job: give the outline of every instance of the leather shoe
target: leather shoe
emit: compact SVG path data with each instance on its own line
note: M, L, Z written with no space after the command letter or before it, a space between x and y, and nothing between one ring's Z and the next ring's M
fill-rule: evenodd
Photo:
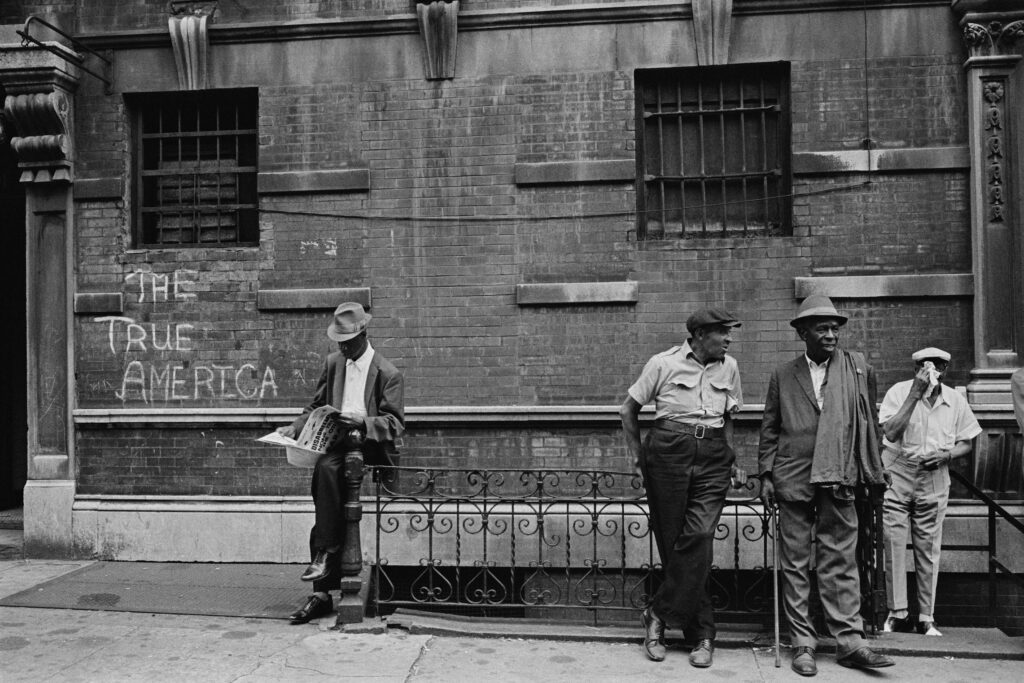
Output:
M641 622L645 630L645 635L642 648L649 659L656 662L660 662L664 660L666 655L666 648L664 640L665 624L662 620L655 615L650 606L641 613Z
M316 595L312 595L301 608L289 616L291 624L302 624L307 623L311 620L329 614L333 611L333 601L329 594L326 600L325 600Z
M792 670L802 676L814 676L818 673L815 659L815 652L813 648L806 646L800 646L795 649L791 665Z
M837 660L838 664L845 667L867 669L883 668L893 666L895 662L892 658L875 652L866 646L864 646Z
M712 666L714 647L712 639L701 639L698 643L691 651L689 658L689 662L692 666L700 668L706 668Z
M313 560L303 573L301 577L301 581L317 581L325 579L331 574L331 570L335 553L333 553L323 550L318 550Z

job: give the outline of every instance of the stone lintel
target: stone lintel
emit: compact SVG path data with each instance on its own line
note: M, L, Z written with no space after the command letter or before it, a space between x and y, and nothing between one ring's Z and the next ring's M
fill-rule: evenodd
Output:
M795 175L880 172L963 170L970 168L970 151L968 146L950 147L885 149L868 150L844 150L794 153L792 159L792 168Z
M636 177L636 161L632 159L615 160L575 161L532 163L519 163L515 165L515 184L520 185L565 184L613 182L633 182Z
M257 292L257 306L259 310L334 310L341 302L352 301L362 304L366 309L371 309L371 291L369 287L357 288L290 289L262 289Z
M315 193L324 192L351 192L368 191L370 187L369 168L350 168L318 171L259 172L257 176L258 190L261 194Z
M124 310L123 294L119 292L91 292L87 293L74 293L74 313L79 314L122 314Z
M108 200L121 200L123 196L123 180L119 177L101 177L97 178L77 178L74 183L74 197L75 201Z
M530 305L583 305L617 303L632 304L638 302L638 284L634 281L619 282L546 283L534 284L520 284L516 285L517 304L521 306Z
M795 296L801 299L814 294L822 294L833 298L864 299L906 297L968 297L973 295L974 279L972 274L950 274L896 275L811 277L794 277Z

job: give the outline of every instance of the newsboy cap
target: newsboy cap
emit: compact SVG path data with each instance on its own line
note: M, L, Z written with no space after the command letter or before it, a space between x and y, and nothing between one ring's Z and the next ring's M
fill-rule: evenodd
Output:
M847 323L848 317L839 313L832 302L829 297L822 295L810 295L800 305L798 309L797 314L790 322L791 326L795 327L799 327L800 321L810 318L817 317L825 317L838 319L841 325Z
M702 327L713 325L723 325L727 327L738 327L742 326L735 316L723 308L706 308L697 311L690 316L685 323L688 331L691 335Z
M933 347L927 347L912 354L912 360L916 362L931 359L938 359L949 362L952 356L946 351Z
M372 317L370 314L366 313L362 305L356 302L345 302L336 308L332 324L328 327L327 336L331 339L339 342L346 341L355 337L365 329Z

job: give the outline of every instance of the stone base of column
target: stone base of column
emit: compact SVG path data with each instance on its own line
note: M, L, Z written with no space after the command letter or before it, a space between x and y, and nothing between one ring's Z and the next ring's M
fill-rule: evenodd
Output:
M971 380L967 387L967 397L970 403L975 406L1010 405L1012 401L1010 377L1016 368L976 368L971 371Z
M371 567L364 564L358 575L341 578L340 597L335 606L337 615L335 624L342 624L361 623L366 614L370 592L370 582L372 574Z
M68 559L75 556L73 538L72 515L75 492L75 482L71 480L29 480L24 489L24 552L26 558Z

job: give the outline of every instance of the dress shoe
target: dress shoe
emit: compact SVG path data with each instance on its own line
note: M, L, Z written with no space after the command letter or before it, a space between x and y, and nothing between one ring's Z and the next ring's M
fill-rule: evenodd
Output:
M317 581L325 579L330 576L335 554L324 550L318 550L313 560L303 573L301 577L301 581Z
M660 662L664 660L666 655L666 648L664 640L665 625L663 621L655 615L652 609L649 606L641 615L641 621L645 630L645 634L643 644L643 650L647 657L653 661Z
M712 666L714 647L712 639L701 639L698 643L691 651L689 657L689 662L692 666L700 668L706 668Z
M804 676L814 676L818 673L815 659L815 652L813 648L806 646L798 646L795 649L791 665L792 670L797 673Z
M927 636L942 636L943 634L938 629L934 621L919 621L916 628L918 633Z
M333 601L329 594L326 600L325 600L316 595L312 595L301 608L289 616L291 624L302 624L307 623L312 619L330 614L333 610Z
M892 658L872 651L869 647L864 646L837 660L838 664L845 667L850 668L872 669L893 666L895 662Z
M908 618L899 618L889 615L883 625L882 631L886 633L901 632L910 632L911 628Z

